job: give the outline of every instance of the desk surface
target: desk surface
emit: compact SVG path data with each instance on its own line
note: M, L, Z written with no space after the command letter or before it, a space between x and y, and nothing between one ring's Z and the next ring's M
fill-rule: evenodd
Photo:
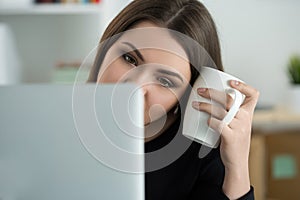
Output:
M265 130L271 130L269 131L276 130L300 130L300 113L294 113L283 107L279 107L269 110L261 110L255 111L253 121L253 129L258 130L256 129Z

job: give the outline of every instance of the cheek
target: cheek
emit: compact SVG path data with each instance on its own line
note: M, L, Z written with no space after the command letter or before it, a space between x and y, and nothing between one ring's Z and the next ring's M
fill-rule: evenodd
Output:
M178 102L182 96L186 88L186 86L183 87L172 91L170 90L165 88L159 87L156 88L148 91L147 95L145 97L145 114L151 116L151 118L156 119L160 118L172 109Z
M161 107L160 110L164 109L164 111L168 112L178 101L179 96L173 92L167 89L163 88L162 89L159 85L160 88L159 88L155 91L150 92L146 98L147 98L146 101L149 107L149 108L154 105L161 105L158 107Z
M158 119L167 114L168 111L176 104L177 100L176 96L171 92L158 92L162 89L158 89L158 90L149 92L147 94L145 97L145 122L152 122Z

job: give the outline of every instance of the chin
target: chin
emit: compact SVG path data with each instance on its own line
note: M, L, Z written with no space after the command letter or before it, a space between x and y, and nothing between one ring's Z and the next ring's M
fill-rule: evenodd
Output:
M144 126L148 126L150 123L151 122L146 122L145 121Z
M155 124L159 123L159 124L163 122L166 122L166 118L164 118L168 116L162 116L157 118L156 118L151 121L151 119L148 119L144 120L144 126L147 126L151 124L154 124L157 123Z
M151 123L150 119L145 119L144 122L144 126L146 126L150 124Z
M155 119L151 121L151 119L148 119L144 120L144 126L146 126L159 120L161 118L155 118Z

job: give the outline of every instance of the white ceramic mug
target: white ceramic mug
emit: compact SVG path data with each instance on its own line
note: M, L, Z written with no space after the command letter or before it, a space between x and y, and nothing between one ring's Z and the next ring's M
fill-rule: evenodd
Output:
M200 96L197 92L197 89L201 87L204 88L212 88L220 91L224 91L224 101L226 101L226 93L230 95L233 99L233 103L227 114L222 121L226 124L229 124L235 116L244 100L245 96L235 89L231 88L228 81L233 80L237 80L243 82L239 79L233 76L213 68L207 67L202 67L200 74L193 86L193 88L189 97L184 117L183 128L183 135L191 139L204 145L209 147L214 148L218 147L220 140L220 134L212 129L208 126L207 122L210 116L206 113L195 109L191 106L193 101L202 102L206 102L214 105L218 103Z

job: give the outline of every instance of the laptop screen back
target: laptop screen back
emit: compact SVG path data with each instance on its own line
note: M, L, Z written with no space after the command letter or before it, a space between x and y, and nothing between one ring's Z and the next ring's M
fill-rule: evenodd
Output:
M50 85L28 85L0 87L0 200L22 199L26 200L79 199L124 199L137 200L144 199L144 177L143 173L144 165L143 155L144 151L143 128L143 101L142 94L132 85L126 84L117 86L108 84L99 86L91 85L74 86Z

